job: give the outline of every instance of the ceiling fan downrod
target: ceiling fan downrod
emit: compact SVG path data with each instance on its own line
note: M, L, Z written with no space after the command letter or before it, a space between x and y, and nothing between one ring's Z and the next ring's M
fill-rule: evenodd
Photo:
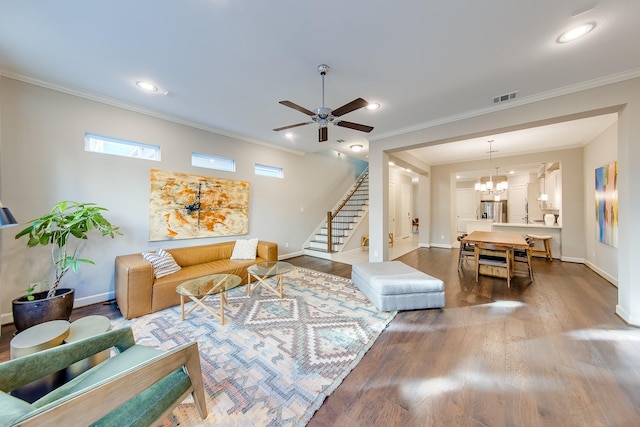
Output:
M316 113L318 117L318 123L322 126L327 126L327 120L329 116L330 112L325 106L325 76L330 69L328 65L324 64L320 64L317 68L321 75L322 79L322 108L317 109Z

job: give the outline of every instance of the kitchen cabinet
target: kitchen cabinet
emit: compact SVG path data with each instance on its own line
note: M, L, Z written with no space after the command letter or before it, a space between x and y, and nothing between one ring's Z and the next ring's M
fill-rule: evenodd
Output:
M554 163L541 174L539 180L540 190L540 194L546 193L548 196L546 203L541 203L541 208L549 210L557 210L561 208L562 202L561 175L561 169L553 167L558 163Z

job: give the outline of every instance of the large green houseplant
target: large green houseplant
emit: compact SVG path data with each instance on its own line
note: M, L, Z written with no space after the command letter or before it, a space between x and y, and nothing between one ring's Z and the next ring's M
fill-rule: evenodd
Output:
M81 203L70 201L62 201L55 204L49 213L30 221L30 225L15 235L15 239L28 236L27 247L45 246L50 245L52 262L55 272L55 276L48 291L35 293L30 292L25 296L16 299L13 304L14 322L18 331L44 321L64 318L69 319L73 303L73 292L71 292L71 304L68 297L63 303L64 309L55 308L50 311L48 304L60 295L65 294L59 286L62 279L68 271L78 272L81 264L95 264L92 260L80 258L79 254L80 244L89 237L90 233L96 231L103 236L114 237L121 234L118 227L113 226L102 214L108 210L93 203ZM21 319L21 310L26 312L28 319ZM60 313L61 309L65 314Z

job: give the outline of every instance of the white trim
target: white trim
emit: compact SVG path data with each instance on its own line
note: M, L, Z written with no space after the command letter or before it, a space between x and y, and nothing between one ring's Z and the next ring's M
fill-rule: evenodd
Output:
M453 249L452 245L450 244L442 244L432 243L431 242L430 247L436 248Z
M618 304L615 311L618 316L622 318L623 321L632 326L640 326L640 318L630 317L628 313L626 312L622 306Z
M281 255L278 256L278 260L283 260L296 257L299 256L303 256L305 252L301 251L296 251L298 252L294 252Z
M602 270L591 262L587 260L585 260L584 264L593 271L615 286L617 289L618 285L618 279L614 277Z

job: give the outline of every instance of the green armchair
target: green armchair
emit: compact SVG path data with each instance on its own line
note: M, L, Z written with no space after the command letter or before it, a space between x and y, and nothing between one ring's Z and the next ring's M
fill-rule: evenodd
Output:
M166 415L190 393L193 397L200 416L204 419L207 414L197 342L185 344L168 351L164 351L136 344L131 328L123 328L8 361L0 364L0 426L80 425L119 426L149 426ZM110 348L115 348L115 355L33 402L29 403L9 394L13 390L24 386L36 380L63 369L76 362Z

